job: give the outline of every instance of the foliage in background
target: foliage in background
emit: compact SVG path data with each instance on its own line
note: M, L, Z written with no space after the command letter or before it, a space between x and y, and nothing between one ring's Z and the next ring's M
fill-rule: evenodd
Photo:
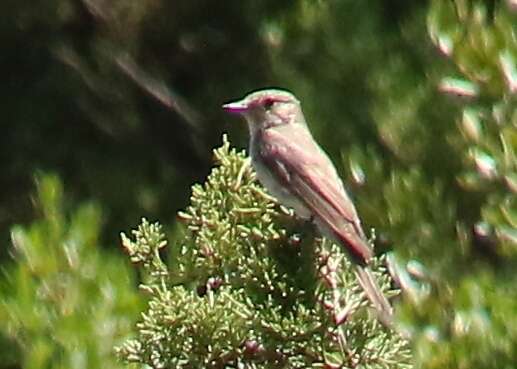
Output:
M86 203L71 211L67 209L61 182L54 175L40 175L37 180L37 195L35 200L41 212L41 217L29 226L15 226L12 230L14 261L2 269L2 279L0 285L0 333L2 348L2 367L82 369L87 368L117 368L122 366L114 358L113 346L125 338L141 305L141 301L135 293L133 275L124 261L100 249L98 243L102 222L102 212L97 204Z
M437 85L444 94L462 99L458 102L460 111L455 120L447 122L455 131L442 135L448 145L456 149L459 168L450 174L454 179L455 197L446 198L447 189L443 189L441 197L452 211L447 238L438 237L446 231L431 224L430 233L434 240L432 249L424 250L417 248L410 253L432 267L430 274L431 292L424 302L405 311L406 318L414 323L419 332L415 347L419 360L429 368L457 367L482 368L513 368L517 360L517 255L517 156L517 9L511 1L501 2L464 1L448 2L434 1L428 13L428 30L433 41L452 66ZM432 202L425 211L432 209Z
M146 364L153 368L338 368L345 367L368 368L409 368L409 346L399 335L382 327L365 309L367 299L357 282L351 266L338 246L315 238L289 211L283 210L266 194L256 180L247 158L229 147L226 141L222 147L214 152L219 167L214 169L204 185L194 185L190 205L180 216L187 228L184 239L171 247L170 268L161 261L160 250L167 244L158 224L151 224L144 220L131 239L122 234L123 244L133 262L141 263L148 280L140 287L151 296L148 308L137 326L137 336L119 348L119 355L127 361ZM377 277L388 294L390 279L377 259L376 271ZM293 231L297 226L305 229L305 235Z
M377 230L376 250L395 249L401 263L399 281L404 286L405 302L398 309L404 328L411 332L418 367L514 368L517 352L516 276L515 134L516 0L370 1L344 0L277 2L205 2L65 0L39 2L7 0L2 3L0 68L5 72L0 89L2 104L0 228L0 243L9 244L9 228L33 218L29 195L34 169L52 170L65 180L70 203L82 203L85 197L101 202L107 224L94 243L114 246L117 232L143 215L161 219L166 226L173 222L175 211L188 203L188 185L205 177L210 161L210 151L224 129L230 132L233 142L244 144L245 130L221 115L219 104L261 86L272 85L290 88L301 100L312 131L333 159L354 196L363 223ZM35 336L43 349L63 352L48 327L60 321L43 319L29 331L5 317L2 309L0 354L6 359L0 366L21 367ZM3 273L2 305L22 310L37 323L31 304L42 306L42 295L27 276L28 292L22 296L26 283L15 284L17 271L29 268L20 256L7 265L5 247L0 247ZM84 314L80 324L93 327ZM61 355L52 355L48 362L59 362ZM98 297L95 289L81 291ZM421 287L411 277L426 281ZM59 265L65 261L56 259L49 265ZM69 234L64 222L62 234ZM89 342L97 342L93 332Z

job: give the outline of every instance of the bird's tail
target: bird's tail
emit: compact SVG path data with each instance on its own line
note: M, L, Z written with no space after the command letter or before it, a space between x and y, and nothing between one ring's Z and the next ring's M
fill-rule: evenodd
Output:
M388 327L392 327L393 319L393 310L389 302L380 289L371 270L367 266L355 265L355 273L359 283L363 289L365 293L377 312L379 321Z

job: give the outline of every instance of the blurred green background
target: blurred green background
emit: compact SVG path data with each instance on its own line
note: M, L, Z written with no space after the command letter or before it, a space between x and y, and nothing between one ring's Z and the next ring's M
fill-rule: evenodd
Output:
M136 225L143 216L161 221L174 239L176 212L188 205L191 185L205 179L211 167L212 149L220 144L223 131L237 147L246 148L247 132L242 122L221 112L220 104L258 88L273 86L288 88L299 97L314 135L330 155L353 194L365 226L376 228L378 251L393 250L403 263L410 261L426 269L417 273L427 288L423 297L403 299L398 309L400 321L412 334L416 366L430 368L514 368L517 361L517 209L517 167L515 153L517 146L517 3L513 0L409 1L405 0L253 1L71 0L22 1L4 0L0 6L2 133L0 137L0 231L2 275L0 285L0 368L87 368L123 366L114 359L111 348L127 336L144 302L136 290L137 279L119 247L119 233Z

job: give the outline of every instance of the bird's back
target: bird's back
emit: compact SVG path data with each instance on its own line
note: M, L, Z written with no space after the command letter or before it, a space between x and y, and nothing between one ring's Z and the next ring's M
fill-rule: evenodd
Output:
M255 149L261 162L272 172L275 179L283 188L288 188L291 194L304 204L314 218L316 223L324 235L342 244L352 257L362 264L366 264L372 256L371 248L365 239L358 215L353 204L345 190L334 166L326 154L314 140L306 126L301 124L290 124L264 129L255 144Z

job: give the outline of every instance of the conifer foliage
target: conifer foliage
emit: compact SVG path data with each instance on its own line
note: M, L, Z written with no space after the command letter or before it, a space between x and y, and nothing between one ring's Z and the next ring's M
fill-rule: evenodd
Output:
M409 365L409 344L396 333L381 326L366 308L368 303L343 252L336 245L321 240L288 210L276 204L259 185L244 153L234 151L225 139L223 146L214 152L218 167L214 169L204 185L195 185L192 190L191 205L179 215L186 228L184 240L170 247L172 256L167 268L161 260L160 251L166 244L160 226L144 220L130 238L122 234L123 244L132 260L141 264L147 278L140 288L150 294L149 306L137 326L137 336L118 348L119 355L127 361L144 363L154 368L220 368L229 367L252 368L338 368L342 367L373 368L403 368ZM390 279L381 261L377 259L375 271L387 295L397 294L390 287Z

